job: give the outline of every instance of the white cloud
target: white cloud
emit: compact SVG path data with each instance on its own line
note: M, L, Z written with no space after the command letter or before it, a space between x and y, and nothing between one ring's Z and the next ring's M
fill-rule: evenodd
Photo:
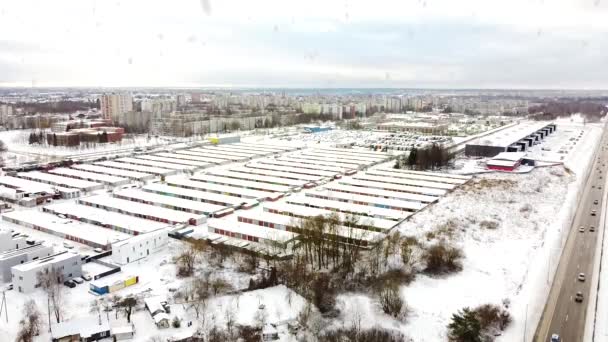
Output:
M447 86L521 86L532 85L545 86L574 84L578 87L607 87L601 80L605 72L599 71L608 61L602 54L608 47L608 20L608 0L595 4L595 0L394 0L303 1L191 0L170 1L142 0L21 0L5 3L0 11L0 85L31 84L34 78L37 85L172 86L188 85L311 86ZM561 65L552 60L555 54L561 55ZM500 64L508 65L514 70L505 70ZM553 55L548 57L542 52L550 50ZM548 67L561 69L551 73Z

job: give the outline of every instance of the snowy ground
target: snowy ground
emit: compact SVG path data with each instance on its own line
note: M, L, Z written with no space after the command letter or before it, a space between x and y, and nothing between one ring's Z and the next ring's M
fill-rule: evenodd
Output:
M125 136L122 141L118 143L98 144L93 147L86 147L82 145L78 147L59 147L40 145L28 145L29 130L0 131L0 140L4 141L7 146L9 151L5 157L7 165L11 165L31 161L42 162L90 154L110 154L124 150L136 148L165 146L174 145L192 142L200 142L204 139L200 137L183 138L167 137L154 137L148 138L146 134L138 135L131 135Z
M234 314L234 321L239 324L254 324L257 311L264 310L267 323L276 323L295 319L305 304L304 299L283 286L275 287L238 294L215 297L210 300L206 312L207 321L221 327L225 327L226 311L231 310ZM179 289L189 279L179 279L175 276L176 272L175 265L171 261L172 257L182 246L181 242L172 240L166 249L149 257L145 260L124 266L122 272L103 278L108 281L122 279L129 275L137 275L141 278L138 284L116 292L123 297L130 294L145 297L156 296L171 303L172 294L169 289ZM132 319L136 328L136 335L133 341L140 342L148 342L150 338L158 336L167 338L194 331L198 326L195 312L187 309L186 305L174 302L171 306L171 318L176 317L182 320L182 328L158 329L147 311L142 308L133 314ZM29 294L23 294L16 291L8 291L6 297L10 315L8 325L2 316L0 323L0 341L13 341L18 329L18 322L21 317L20 309L27 300L34 299L46 319L46 298L43 291L39 290ZM94 315L91 311L91 303L99 297L92 294L87 290L90 283L86 282L72 289L65 287L65 320ZM224 277L237 288L246 288L249 276L235 271L234 267L227 261L226 268L214 269L204 263L200 267L213 270L213 277ZM126 319L121 312L116 320L113 311L109 315L112 326L126 323ZM86 264L83 268L86 272L95 273L101 270L101 266L94 264ZM49 341L48 326L45 319L43 333L35 341ZM281 341L292 341L291 337L281 330ZM189 321L195 322L191 327L186 326Z

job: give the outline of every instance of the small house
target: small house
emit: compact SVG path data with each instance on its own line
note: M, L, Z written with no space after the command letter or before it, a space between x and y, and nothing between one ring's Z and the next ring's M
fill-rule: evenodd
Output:
M133 324L126 324L124 325L112 326L110 330L112 338L116 341L128 340L133 338L135 333L135 328Z
M52 342L65 342L80 341L84 342L97 341L111 336L110 327L108 320L102 316L97 317L93 316L89 316L58 323L51 326L51 338Z

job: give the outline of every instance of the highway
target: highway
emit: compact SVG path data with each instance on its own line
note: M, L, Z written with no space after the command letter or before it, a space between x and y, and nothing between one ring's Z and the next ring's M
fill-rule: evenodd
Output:
M606 189L606 177L608 161L608 148L604 148L608 142L608 136L605 132L602 137L601 145L595 158L592 169L584 185L584 190L565 244L547 301L534 337L534 341L551 341L551 334L559 334L562 342L583 341L587 309L590 302L589 298L591 287L598 284L592 284L595 257L597 244L601 242L599 238L604 231L604 220L600 221L605 213L606 204L603 200ZM575 296L578 291L583 294L583 302L575 302ZM578 279L579 273L585 273L585 278L584 282ZM592 210L597 210L597 215L591 215ZM590 227L595 227L595 231L591 231ZM579 231L582 226L585 232Z

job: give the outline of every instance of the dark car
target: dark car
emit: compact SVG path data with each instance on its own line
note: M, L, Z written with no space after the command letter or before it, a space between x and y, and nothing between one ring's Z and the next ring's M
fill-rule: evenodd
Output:
M575 301L580 303L581 302L582 302L584 297L583 296L582 292L577 292L575 296Z
M63 284L68 287L70 288L74 288L76 287L76 283L71 280L68 280L63 283Z

